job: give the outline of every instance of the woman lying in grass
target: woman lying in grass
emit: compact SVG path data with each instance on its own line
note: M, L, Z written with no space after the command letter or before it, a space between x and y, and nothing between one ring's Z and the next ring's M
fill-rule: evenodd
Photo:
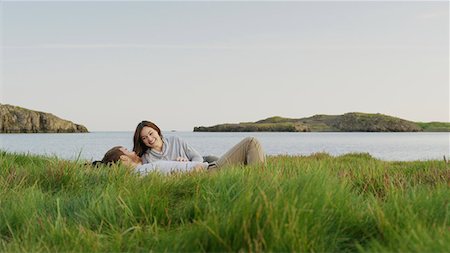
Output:
M204 160L200 154L191 146L183 140L175 136L163 137L160 128L155 124L149 121L142 121L137 126L135 131L133 140L134 144L133 151L140 157L141 157L144 164L162 160L186 162L204 162ZM251 164L264 164L265 160L265 155L259 141L253 137L247 137L233 147L217 160L215 161L210 161L206 160L211 166L219 168L226 165Z

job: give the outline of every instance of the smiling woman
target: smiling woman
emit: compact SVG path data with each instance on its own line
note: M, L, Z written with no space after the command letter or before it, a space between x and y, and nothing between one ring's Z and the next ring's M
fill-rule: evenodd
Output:
M142 121L137 126L134 135L134 146L133 151L140 156L144 164L163 160L170 161L186 162L190 161L195 162L204 162L205 160L193 147L183 140L175 136L167 138L162 137L161 130L153 123L149 121ZM209 168L220 168L227 165L265 164L265 154L259 141L253 137L247 137L231 148L222 156L212 161L205 161L209 163Z
M167 138L163 137L160 128L152 122L148 121L142 121L137 126L134 135L133 141L134 145L133 150L137 155L141 157L144 163L152 162L157 160L184 161L203 162L203 157L191 146L183 140L175 136L172 136Z
M155 150L161 153L163 144L161 137L157 132L156 130L151 127L145 126L143 128L140 133L141 139L146 146Z
M155 124L151 122L147 121L141 121L137 126L134 134L133 141L134 145L133 149L140 157L144 154L147 149L151 148L162 149L162 140L163 136L159 127Z

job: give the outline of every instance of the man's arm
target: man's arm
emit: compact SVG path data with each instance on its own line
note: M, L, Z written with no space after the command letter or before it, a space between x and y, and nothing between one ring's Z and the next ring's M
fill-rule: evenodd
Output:
M208 163L200 162L185 162L169 161L161 160L159 161L152 162L145 164L140 165L135 168L136 172L142 175L145 175L152 172L158 172L164 174L168 174L176 172L188 172L203 169L208 169Z

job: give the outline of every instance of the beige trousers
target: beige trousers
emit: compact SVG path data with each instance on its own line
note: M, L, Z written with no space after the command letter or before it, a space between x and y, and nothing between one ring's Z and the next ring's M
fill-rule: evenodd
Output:
M216 163L218 169L219 168L229 165L242 165L265 164L265 156L264 152L260 143L256 138L252 137L247 137L234 146L228 151L223 155L222 155Z

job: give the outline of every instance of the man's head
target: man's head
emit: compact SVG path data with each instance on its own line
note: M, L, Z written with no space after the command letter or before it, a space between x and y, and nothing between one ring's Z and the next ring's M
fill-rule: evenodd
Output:
M142 164L142 160L141 159L134 151L130 151L123 147L120 147L119 150L120 151L124 154L119 157L119 158L121 162L122 162L126 165L136 165Z
M93 163L95 165L99 163L110 165L114 163L116 163L120 161L125 165L134 167L142 163L141 158L137 156L135 152L127 150L127 149L122 146L115 146L106 152L102 160L101 161L97 161Z

